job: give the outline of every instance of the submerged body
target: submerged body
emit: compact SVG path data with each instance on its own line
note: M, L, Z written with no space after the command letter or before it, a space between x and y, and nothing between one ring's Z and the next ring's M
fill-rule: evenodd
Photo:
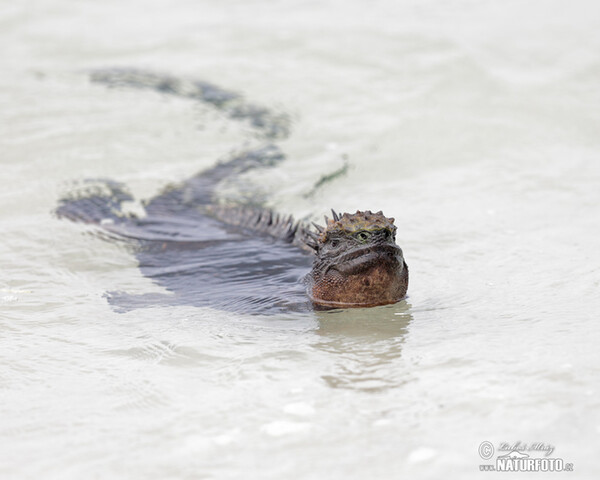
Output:
M233 206L214 206L195 203L202 195L192 196L195 200L182 201L198 177L177 189L173 189L147 202L145 218L138 218L122 214L120 204L131 199L119 184L103 183L104 195L97 192L63 200L57 211L58 216L98 225L111 238L120 238L134 245L141 272L170 293L133 295L121 292L109 292L109 301L117 310L124 311L141 307L178 304L205 306L249 313L274 313L286 311L306 311L316 305L320 308L366 307L393 303L405 297L408 284L408 270L400 249L394 242L395 228L381 213L362 212L341 215L341 220L329 220L326 228L321 227L315 232L288 217L280 217L268 210ZM349 230L346 224L360 218L356 231ZM381 227L382 219L389 224Z
M325 228L315 225L316 231L301 223L263 208L223 205L216 201L215 190L220 182L250 169L276 165L285 158L277 146L271 145L242 153L199 174L144 203L145 215L140 218L123 213L122 204L133 199L121 184L110 181L97 181L86 187L83 193L63 199L56 212L58 216L81 222L98 224L103 232L113 238L127 239L134 244L141 272L166 289L167 293L134 295L120 292L109 292L109 302L121 312L141 307L180 304L206 306L249 313L274 313L291 310L302 311L317 308L364 307L394 303L405 296L408 284L408 270L400 248L396 245L394 219L368 211L339 215L333 212L333 219L326 219ZM118 72L118 81L152 82L150 88L164 87L161 77ZM264 118L280 120L264 110L254 107L245 109L252 121L255 111L260 114L259 126L266 126L269 137L284 130L266 122ZM178 82L168 76L169 93L177 93ZM195 96L206 100L206 83L193 84L202 91ZM219 106L227 105L228 98L238 98L221 92ZM211 87L209 100L213 103L215 87ZM190 96L190 86L184 83L186 96Z

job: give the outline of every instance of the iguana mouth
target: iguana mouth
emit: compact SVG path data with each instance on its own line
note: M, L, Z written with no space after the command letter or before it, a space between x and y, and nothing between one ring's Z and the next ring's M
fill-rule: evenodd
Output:
M399 257L401 253L400 248L394 245L374 245L376 246L363 247L355 250L341 256L330 268L346 275L353 275L361 273L378 265L386 263L393 265L399 264Z

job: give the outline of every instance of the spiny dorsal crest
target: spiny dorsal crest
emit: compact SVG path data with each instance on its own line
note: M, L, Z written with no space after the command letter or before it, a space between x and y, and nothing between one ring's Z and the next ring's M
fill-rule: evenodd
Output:
M319 233L318 241L324 243L331 233L352 234L361 231L374 231L386 229L395 234L396 228L393 224L395 220L393 217L385 217L381 211L373 214L370 210L364 211L358 211L354 214L345 213L341 215L332 210L333 220L325 216L325 228L315 225Z

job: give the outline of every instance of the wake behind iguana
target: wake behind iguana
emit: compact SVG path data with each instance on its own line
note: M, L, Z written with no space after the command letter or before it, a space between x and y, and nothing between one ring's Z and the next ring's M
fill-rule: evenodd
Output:
M95 224L111 238L125 239L134 244L141 271L167 290L167 294L130 295L122 292L110 292L108 299L118 310L125 311L134 308L178 304L205 306L248 313L269 313L316 308L367 307L395 303L407 295L408 269L396 240L394 219L368 210L339 214L332 210L333 218L325 218L325 226L314 224L314 228L261 207L219 203L214 192L220 182L250 169L276 165L285 158L277 146L270 144L264 147L242 153L199 174L144 203L145 215L140 218L123 212L122 204L134 199L120 183L105 180L89 182L83 192L61 199L56 215L76 221ZM272 114L266 109L245 103L241 97L204 82L195 82L133 70L110 70L96 73L91 79L108 84L149 88L210 103L233 118L247 120L269 140L286 137L289 131L286 116Z

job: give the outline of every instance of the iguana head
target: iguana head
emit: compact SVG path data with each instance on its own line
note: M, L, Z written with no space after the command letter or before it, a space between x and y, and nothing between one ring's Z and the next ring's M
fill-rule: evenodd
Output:
M307 244L315 251L316 255L311 273L307 276L308 293L314 304L327 307L365 307L395 303L406 295L408 283L408 269L402 255L402 251L395 242L396 228L393 224L395 218L387 218L380 212L374 213L368 211L339 215L332 209L333 219L325 217L326 227L315 225L317 232L309 234L311 239Z

